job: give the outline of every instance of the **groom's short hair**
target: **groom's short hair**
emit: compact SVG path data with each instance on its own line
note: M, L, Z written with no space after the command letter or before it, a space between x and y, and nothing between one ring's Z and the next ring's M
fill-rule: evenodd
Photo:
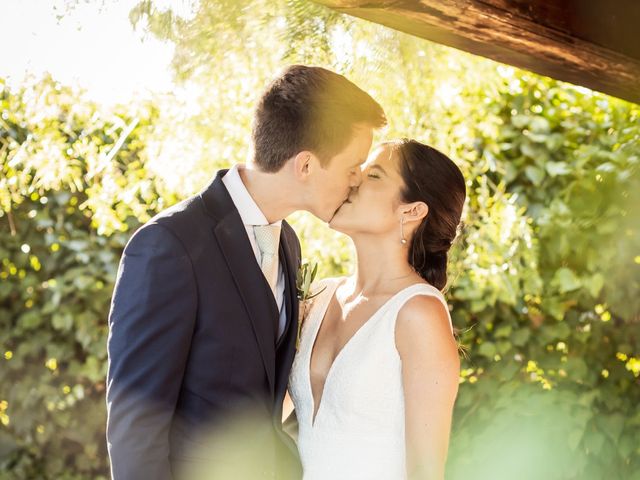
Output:
M324 68L301 65L292 65L285 69L267 88L260 99L255 114L253 128L254 160L260 169L267 172L278 172L288 160L301 151L308 150L316 154L324 165L334 156L345 148L352 137L354 124L365 124L378 129L387 123L383 108L368 94L343 76Z

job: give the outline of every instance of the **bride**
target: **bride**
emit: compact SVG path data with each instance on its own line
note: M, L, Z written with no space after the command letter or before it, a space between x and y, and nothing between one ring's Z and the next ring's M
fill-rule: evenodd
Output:
M441 292L446 283L447 253L456 234L465 198L465 181L459 169L447 156L413 139L383 143L373 152L363 168L361 185L338 210L329 226L352 237L357 253L357 269L354 276L322 280L312 291L323 291L315 298L302 328L300 347L291 370L289 390L299 424L298 446L306 480L373 479L389 480L410 478L443 479L453 408L458 389L459 357L447 304Z

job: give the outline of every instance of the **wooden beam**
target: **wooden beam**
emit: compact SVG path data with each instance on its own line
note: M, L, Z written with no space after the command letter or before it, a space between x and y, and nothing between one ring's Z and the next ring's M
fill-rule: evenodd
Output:
M423 38L537 73L579 85L640 104L640 1L632 0L589 0L528 1L519 0L316 0L316 2L342 12L368 20Z

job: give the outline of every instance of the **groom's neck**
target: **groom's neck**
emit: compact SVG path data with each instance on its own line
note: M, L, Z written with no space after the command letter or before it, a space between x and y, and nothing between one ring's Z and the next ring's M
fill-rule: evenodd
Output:
M243 167L239 168L240 177L247 190L267 219L269 223L273 223L283 219L297 209L292 204L290 195L286 194L291 191L285 176L282 171L275 173L269 173L258 170L255 166L248 165Z

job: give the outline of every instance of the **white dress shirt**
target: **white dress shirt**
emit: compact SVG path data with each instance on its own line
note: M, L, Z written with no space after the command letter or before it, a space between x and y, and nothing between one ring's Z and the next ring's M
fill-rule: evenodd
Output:
M259 267L261 263L261 254L256 241L253 228L256 225L269 225L268 221L246 188L240 176L239 170L245 167L241 164L236 164L223 176L222 180L230 196L240 215ZM280 313L278 331L278 338L283 334L286 323L286 308L284 302L285 279L282 264L278 259L278 278L275 291L275 299ZM280 220L271 225L281 226L282 221Z

